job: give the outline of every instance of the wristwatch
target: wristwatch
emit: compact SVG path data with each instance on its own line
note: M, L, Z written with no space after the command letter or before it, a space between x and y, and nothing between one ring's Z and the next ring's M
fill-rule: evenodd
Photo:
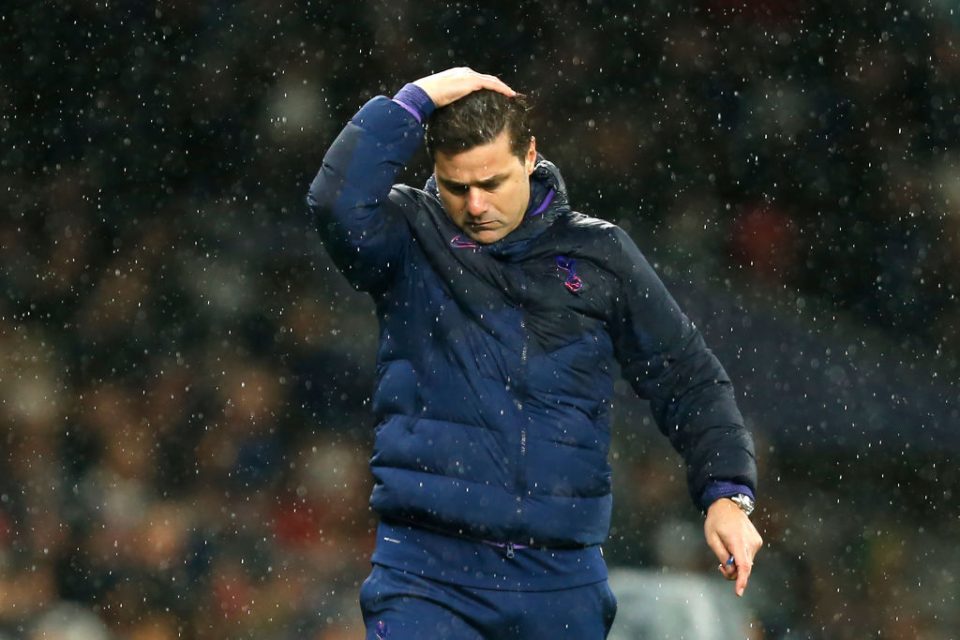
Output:
M748 517L755 510L755 501L749 496L745 494L738 494L726 497L735 503Z

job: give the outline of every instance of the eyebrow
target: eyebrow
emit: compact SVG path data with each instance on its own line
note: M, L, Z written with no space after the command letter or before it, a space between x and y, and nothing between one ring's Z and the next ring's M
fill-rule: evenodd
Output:
M483 180L469 183L475 186L482 188L491 188L497 186L509 177L508 173L499 174ZM466 183L462 183L437 176L437 180L441 183L448 189L453 190L462 189L470 185Z

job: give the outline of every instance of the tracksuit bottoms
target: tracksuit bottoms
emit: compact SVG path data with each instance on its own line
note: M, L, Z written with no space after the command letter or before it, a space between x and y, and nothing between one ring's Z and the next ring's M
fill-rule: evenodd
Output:
M368 640L561 640L604 640L610 630L616 611L616 601L608 585L606 568L599 546L571 549L534 548L463 539L396 523L381 523L378 529L376 549L373 556L373 570L360 589L360 602Z

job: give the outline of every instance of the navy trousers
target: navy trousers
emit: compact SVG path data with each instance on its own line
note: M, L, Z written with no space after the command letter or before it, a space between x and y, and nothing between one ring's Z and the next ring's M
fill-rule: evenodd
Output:
M399 570L374 564L373 570L360 589L360 602L368 640L603 640L608 634L616 613L616 600L606 581L561 590L547 591L513 591L459 586L425 578Z

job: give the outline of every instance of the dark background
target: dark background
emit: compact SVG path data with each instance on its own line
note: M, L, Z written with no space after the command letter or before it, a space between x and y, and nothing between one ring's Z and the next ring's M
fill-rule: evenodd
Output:
M628 228L728 368L757 441L762 483L756 521L766 540L747 596L756 638L948 638L960 627L957 487L960 253L960 12L947 0L898 2L701 0L679 10L673 3L542 2L432 3L363 1L315 3L250 0L238 2L103 2L9 3L0 10L0 429L0 637L49 638L60 628L85 629L88 638L357 638L357 584L366 576L374 520L366 507L371 392L376 326L371 304L333 270L307 218L303 198L327 145L363 101L430 73L461 64L495 74L534 98L538 149L564 171L574 207ZM643 406L621 385L615 428L616 516L606 553L611 565L693 573L713 571L677 456L667 449ZM404 178L419 186L430 172L423 153Z

